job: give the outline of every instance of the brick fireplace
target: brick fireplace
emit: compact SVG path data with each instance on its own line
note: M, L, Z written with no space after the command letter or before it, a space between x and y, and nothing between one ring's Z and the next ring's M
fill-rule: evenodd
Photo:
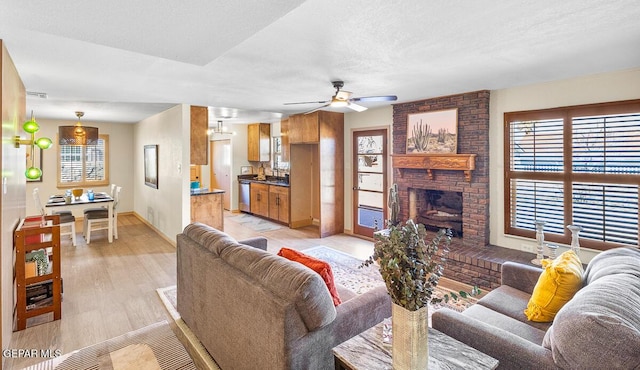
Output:
M463 171L451 170L432 170L432 180L423 169L394 169L393 180L398 186L400 205L400 220L418 216L413 212L428 211L424 210L415 211L415 206L409 203L419 189L441 193L450 192L461 195L461 238L455 243L470 247L483 247L489 244L489 104L490 91L479 91L394 105L393 114L393 155L406 155L407 123L409 114L458 108L458 154L475 154L475 169L471 171L471 175L468 180ZM447 214L456 213L448 210Z
M394 105L393 114L393 154L399 157L406 154L407 124L409 114L419 113L457 108L458 120L457 154L475 155L475 165L471 171L437 169L430 171L418 168L393 168L393 180L398 186L400 205L399 219L404 220L411 218L422 223L417 217L421 213L444 216L436 219L441 223L433 222L433 228L454 226L460 229L459 235L453 239L444 276L459 281L485 289L500 286L501 263L507 260L526 261L529 257L520 252L489 245L489 106L490 92L485 90ZM426 197L442 199L444 195L448 199L435 206L432 204L424 207ZM460 214L460 221L448 216Z

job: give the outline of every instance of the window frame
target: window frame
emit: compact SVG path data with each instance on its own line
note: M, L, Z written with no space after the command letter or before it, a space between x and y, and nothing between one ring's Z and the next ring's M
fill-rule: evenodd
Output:
M57 145L56 148L57 155L56 159L58 163L57 168L57 188L71 188L82 187L89 188L99 186L108 186L110 183L110 178L109 170L110 166L109 161L109 134L99 134L99 139L104 140L104 163L105 167L104 172L104 180L86 180L86 174L85 151L87 146L82 146L82 152L81 156L83 169L82 174L82 180L77 182L61 182L62 166L62 162L60 159L62 145ZM64 146L70 146L69 144Z
M556 181L563 184L564 194L564 218L566 226L572 224L573 203L572 205L573 182L633 185L640 186L640 175L573 172L573 146L572 119L576 117L640 113L640 99L623 101L561 107L527 111L505 112L503 121L504 149L503 155L504 175L503 191L504 199L504 234L535 239L535 225L531 230L519 228L511 225L512 215L511 192L512 180ZM541 120L547 119L563 119L563 172L553 172L517 171L512 170L510 122ZM580 246L598 250L605 250L623 246L627 247L630 245L580 238ZM545 233L545 241L569 245L571 244L571 232L564 227L562 235L553 233Z

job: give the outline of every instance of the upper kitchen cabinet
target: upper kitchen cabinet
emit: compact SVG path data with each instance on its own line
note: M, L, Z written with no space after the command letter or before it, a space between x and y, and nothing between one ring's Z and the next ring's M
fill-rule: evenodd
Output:
M317 111L312 113L295 115L289 117L289 144L318 143L320 142L320 130L323 125L330 125L330 126L343 121L343 115L339 113L324 111Z
M190 113L190 134L191 138L190 153L190 164L195 165L208 165L208 137L207 133L208 127L208 108L200 106L191 106Z
M281 162L289 162L290 158L289 132L289 119L282 119L281 122Z
M270 161L270 124L264 123L248 124L248 161L262 162L266 162Z

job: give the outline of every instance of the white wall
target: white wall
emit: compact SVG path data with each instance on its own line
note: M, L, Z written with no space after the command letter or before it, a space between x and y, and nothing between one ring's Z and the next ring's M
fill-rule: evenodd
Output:
M131 212L133 208L133 136L134 124L122 124L86 121L81 121L84 126L97 127L100 134L109 134L109 176L110 182L122 186L121 197L117 212ZM43 160L42 169L43 173L42 182L27 182L26 191L26 215L35 215L39 213L35 206L32 196L33 189L38 187L42 203L46 202L49 195L60 194L67 190L57 188L58 165L57 154L57 136L58 126L75 124L78 120L74 118L67 120L41 120L35 117L40 126L40 129L35 137L50 137L54 142L52 147L43 151ZM83 208L79 207L70 207L76 217L82 216ZM92 187L94 191L110 192L110 186Z
M169 239L175 242L175 238L190 221L189 165L190 161L190 105L178 105L163 112L148 118L134 125L133 142L133 169L132 173L133 183L133 210ZM144 184L144 145L158 144L158 190Z
M376 129L388 129L389 134L388 145L388 154L392 154L392 137L393 115L393 106L383 107L384 108L370 109L363 112L345 113L344 120L345 125L344 134L344 172L345 176L344 187L344 227L346 233L352 233L353 227L353 189L353 162L352 158L353 152L352 144L353 140L353 132L358 131ZM393 180L393 175L391 167L391 160L389 157L388 164L388 183L390 187Z
M501 246L514 249L521 249L522 244L534 249L535 242L530 239L505 235L503 227L504 223L503 174L504 169L503 150L504 145L503 134L503 118L505 112L551 108L555 107L635 99L640 99L640 69L629 70L526 86L492 91L490 102L490 163L490 243ZM583 248L580 256L583 262L589 261L598 252L587 250ZM569 246L561 246L557 253L564 251Z

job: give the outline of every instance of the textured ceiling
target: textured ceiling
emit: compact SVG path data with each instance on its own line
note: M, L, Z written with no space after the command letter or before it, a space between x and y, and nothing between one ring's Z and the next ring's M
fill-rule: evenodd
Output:
M178 103L212 106L215 118L232 116L229 122L274 121L280 117L313 109L319 105L283 105L288 102L328 100L334 92L331 81L340 78L354 97L393 94L402 102L483 89L497 89L631 68L640 67L640 4L635 0L621 1L569 0L560 2L551 0L498 2L489 0L431 1L330 0L230 1L195 0L187 2L141 0L131 1L68 0L60 2L37 0L26 1L4 0L0 8L0 34L28 91L47 93L48 99L29 97L26 104L39 118L74 119L74 110L84 110L86 121L136 122ZM362 103L369 108L388 103Z

